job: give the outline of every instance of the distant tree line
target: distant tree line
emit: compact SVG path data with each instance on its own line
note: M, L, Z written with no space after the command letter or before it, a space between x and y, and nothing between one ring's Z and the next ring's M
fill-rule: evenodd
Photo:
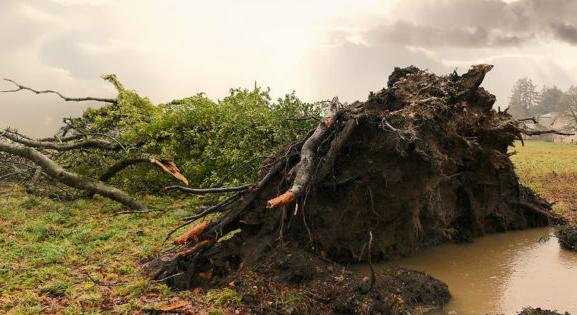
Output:
M522 78L517 81L512 89L512 93L509 104L509 111L515 118L523 118L534 117L538 119L541 116L552 112L556 112L571 118L577 126L577 86L572 86L564 91L555 86L550 87L544 86L539 90L536 84L529 78Z

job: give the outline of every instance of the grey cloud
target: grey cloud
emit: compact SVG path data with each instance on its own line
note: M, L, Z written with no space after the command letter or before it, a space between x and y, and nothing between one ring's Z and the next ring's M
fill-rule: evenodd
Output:
M576 45L577 45L577 27L571 24L561 23L552 23L551 26L553 30L555 36L559 39L571 44Z
M379 46L366 46L347 43L329 52L316 56L309 65L311 73L317 74L318 79L311 83L324 100L337 95L344 101L365 100L370 91L377 91L385 87L389 75L396 66L402 67L413 65L438 73L449 73L453 69L428 56L422 51L407 48L397 44L390 43Z
M485 47L518 45L535 36L531 33L505 34L497 30L492 30L481 26L469 27L450 27L444 28L428 25L419 25L408 22L401 21L393 24L384 26L368 32L368 36L369 42L393 42L404 45L430 47L448 46L469 47Z
M520 0L509 3L499 0L449 0L445 1L423 0L403 0L393 7L393 13L394 23L387 22L363 34L369 44L378 44L391 41L399 44L426 47L450 46L455 47L484 47L519 46L537 39L556 40L565 42L577 46L577 13L577 0Z

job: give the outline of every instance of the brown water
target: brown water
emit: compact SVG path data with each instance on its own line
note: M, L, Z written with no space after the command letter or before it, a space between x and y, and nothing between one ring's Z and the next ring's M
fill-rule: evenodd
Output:
M377 268L385 268L395 265L425 272L448 284L453 297L450 303L444 307L443 312L456 311L459 315L480 314L515 314L523 308L529 306L553 309L577 314L577 253L565 250L560 248L551 228L542 228L491 235L475 240L472 244L459 245L455 244L442 245L425 251L414 256L375 266Z

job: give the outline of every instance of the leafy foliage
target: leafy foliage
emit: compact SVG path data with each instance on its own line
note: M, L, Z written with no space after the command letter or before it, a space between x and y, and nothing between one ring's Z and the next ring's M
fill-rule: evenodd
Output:
M270 90L257 87L253 89L231 89L229 95L222 100L214 101L202 94L157 105L152 104L150 100L124 88L113 74L102 77L113 84L118 92L117 103L104 105L98 108L87 109L80 118L74 119L70 122L75 128L84 132L111 135L125 145L130 154L135 155L146 153L175 161L192 186L231 185L255 180L255 170L263 159L285 144L297 140L316 125L320 118L320 108L319 104L301 102L294 93L273 101L270 96ZM170 179L148 166L138 166L118 177L116 183L125 184L134 189L157 189L169 183ZM98 176L94 170L101 169L126 156L126 151L118 154L104 155L89 154L82 156L63 155L60 159L69 159L76 171L93 176Z

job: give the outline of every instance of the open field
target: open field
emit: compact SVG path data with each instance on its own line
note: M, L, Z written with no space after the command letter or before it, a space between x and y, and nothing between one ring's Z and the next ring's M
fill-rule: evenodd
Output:
M538 141L526 141L525 146L521 146L521 142L516 142L516 147L509 151L517 151L517 155L511 156L516 167L516 171L522 183L527 186L535 190L536 192L549 201L555 202L554 209L575 222L577 215L577 145L571 144L560 144Z
M161 247L164 238L180 217L188 215L201 201L197 199L173 200L149 197L147 203L169 206L174 209L164 213L154 213L142 215L113 215L119 209L116 204L100 198L89 201L61 202L29 196L20 189L0 186L0 312L16 314L65 313L71 314L108 312L123 313L139 312L185 299L192 300L197 309L207 308L206 313L217 314L235 309L240 298L231 290L213 290L207 293L172 292L165 286L153 283L143 278L139 267L144 259ZM528 141L523 148L519 142L514 150L519 153L512 157L522 182L534 189L548 200L556 201L555 210L569 217L574 217L577 199L574 195L577 189L577 146Z
M91 313L131 313L148 308L154 308L184 299L195 301L205 308L204 301L213 302L206 309L216 314L221 313L220 305L236 298L232 292L213 290L209 295L195 296L190 292L171 292L166 286L152 283L141 276L140 266L144 259L162 246L163 239L181 216L190 215L190 211L182 210L193 207L199 200L179 201L181 208L164 213L112 215L119 210L117 205L107 200L98 198L94 201L59 202L27 195L18 188L0 187L0 313L21 314L35 314L58 313L70 314ZM172 208L175 201L148 197L147 202L161 206L170 203Z

